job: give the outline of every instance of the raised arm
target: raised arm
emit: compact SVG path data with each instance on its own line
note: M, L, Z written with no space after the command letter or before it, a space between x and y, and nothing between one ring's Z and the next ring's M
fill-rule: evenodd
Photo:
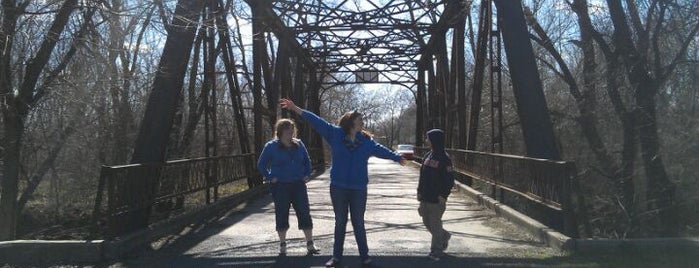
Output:
M294 102L288 99L281 99L280 102L281 107L295 113L303 118L312 125L319 134L324 137L327 141L331 140L332 134L335 128L335 126L311 112L306 110L304 110L294 104Z

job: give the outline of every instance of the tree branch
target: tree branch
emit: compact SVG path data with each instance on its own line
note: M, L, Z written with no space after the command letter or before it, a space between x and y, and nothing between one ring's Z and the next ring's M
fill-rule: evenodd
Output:
M544 62L562 78L569 86L572 95L577 99L583 97L573 76L559 51L553 46L553 42L545 31L538 22L528 7L524 7L525 16L528 22L534 31L540 38L532 38L548 52L556 61L562 72L558 72L552 65L545 61Z
M660 37L662 33L662 25L665 17L667 6L661 3L660 13L656 21L652 44L653 48L654 63L655 75L659 78L662 74L662 66L660 49L659 42Z
M61 7L52 24L39 49L35 56L30 60L25 70L25 76L19 89L19 93L20 101L24 103L24 105L20 104L19 110L20 114L26 114L30 104L33 100L35 88L39 77L42 71L47 64L56 45L62 32L63 32L73 10L75 10L77 4L77 0L66 0Z
M699 22L697 22L691 32L687 36L683 42L681 47L675 57L669 65L665 67L662 73L661 78L664 80L668 78L670 74L680 62L698 62L696 61L684 61L685 55L689 46L698 34L699 30Z
M85 15L85 21L79 30L74 38L70 48L66 54L61 60L57 67L50 71L42 82L40 87L36 91L32 99L29 103L30 106L32 106L47 94L47 90L58 76L66 67L77 51L77 47L82 44L85 35L88 29L88 26L93 25L90 22L95 11L94 9L90 9Z

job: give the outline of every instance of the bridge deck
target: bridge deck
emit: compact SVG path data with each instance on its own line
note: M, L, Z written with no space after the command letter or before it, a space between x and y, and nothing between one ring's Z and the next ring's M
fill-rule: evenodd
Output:
M371 159L369 168L370 180L367 209L365 219L370 253L381 267L463 267L467 265L485 266L492 265L515 265L524 259L531 258L535 259L554 256L559 253L531 239L522 231L461 194L455 193L450 197L444 217L445 228L453 234L445 259L435 263L426 258L429 248L429 234L422 223L417 211L416 193L418 169L411 166L402 167L396 163L379 159ZM291 215L287 256L278 256L278 240L274 227L273 204L269 195L241 206L227 216L198 230L194 230L162 250L140 253L123 264L131 266L168 267L321 267L332 253L334 217L329 196L328 171L308 183L316 244L321 248L321 255L305 256L303 233L297 229L295 214ZM359 267L358 253L350 224L348 224L348 233L346 238L344 267Z

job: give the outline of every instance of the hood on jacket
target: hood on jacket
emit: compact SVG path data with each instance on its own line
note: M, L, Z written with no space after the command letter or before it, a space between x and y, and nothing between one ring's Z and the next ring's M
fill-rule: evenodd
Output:
M432 150L433 154L444 155L446 154L445 149L445 132L440 129L433 129L427 132L427 136L431 145Z

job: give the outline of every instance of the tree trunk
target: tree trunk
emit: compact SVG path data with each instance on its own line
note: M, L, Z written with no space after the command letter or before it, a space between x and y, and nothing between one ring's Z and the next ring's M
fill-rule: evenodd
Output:
M22 139L22 131L24 128L24 120L13 110L3 110L4 136L2 141L4 149L4 161L2 185L0 201L0 241L11 240L16 239L17 221L17 204L21 143Z
M648 205L649 211L659 211L655 219L660 225L658 231L661 236L674 236L678 233L677 218L675 206L675 184L669 180L660 152L660 139L658 135L655 96L659 86L648 79L639 79L644 82L637 84L636 102L638 106L637 120L639 141L641 152L641 157L644 164L644 169L648 178L648 183L647 194L650 201Z
M54 20L35 55L29 60L24 71L24 76L18 89L13 89L11 76L12 44L18 16L23 13L30 1L25 2L20 5L11 0L2 1L3 13L0 40L0 44L3 48L0 60L0 93L4 98L4 105L0 105L0 111L3 117L4 131L2 142L4 149L4 177L2 181L2 187L0 201L0 240L11 240L16 237L18 210L17 200L22 139L26 118L32 106L39 99L35 97L36 85L56 46L60 36L63 32L71 15L77 4L77 0L68 0L64 1L55 16ZM17 90L17 94L13 91Z
M639 142L645 172L648 179L648 187L647 191L649 202L648 209L654 213L653 222L659 226L654 226L659 234L665 236L673 236L677 234L676 215L673 202L674 202L675 184L669 180L660 152L660 141L658 135L655 99L662 83L657 72L653 78L648 65L647 55L643 55L638 52L634 45L631 32L621 2L617 0L608 0L609 11L614 27L614 33L613 40L617 49L623 60L631 85L635 90L635 101L637 106L636 123L638 127Z
M581 29L581 45L584 54L583 65L583 80L584 86L583 91L580 95L579 107L581 115L579 122L583 132L604 172L614 183L621 208L626 213L631 229L631 236L638 230L638 224L636 216L636 207L635 188L633 176L637 144L636 139L637 134L633 110L629 111L625 106L619 91L621 74L619 70L620 66L617 53L613 53L611 49L600 33L595 30L590 19L587 0L575 0L572 6L573 10L578 16L578 22ZM606 85L605 89L620 123L622 131L622 149L620 161L614 161L610 153L606 150L602 141L596 137L596 128L592 128L595 118L594 114L595 106L593 91L594 87L594 46L590 43L590 39L595 40L606 58L605 79Z
M75 124L77 120L77 116L74 116L69 124L65 129L57 131L56 139L53 145L50 149L47 156L38 167L29 179L27 185L22 192L17 205L17 214L19 215L40 184L43 178L48 172L48 171L54 167L55 160L56 160L68 138L75 132Z
M126 32L121 28L121 17L116 15L122 11L123 6L120 0L112 1L112 7L111 8L114 13L109 13L107 20L109 27L109 40L106 66L107 66L112 105L112 110L114 117L114 122L111 127L112 153L112 162L119 165L126 164L128 156L128 146L126 146L128 134L128 115L125 111L128 109L128 89L122 87L122 77L119 72L119 65L125 65L122 59L117 60L123 51L123 46ZM127 102L126 108L123 104L123 101Z
M194 1L180 0L177 4L168 35L158 67L139 132L135 144L131 163L164 163L171 129L183 85L183 81L191 53L194 38L201 14L203 1ZM157 180L153 178L143 178L130 174L127 191L129 195L140 199L127 201L137 204L150 201L153 197L154 184ZM133 231L147 226L150 209L140 209L127 216L129 220L123 221L123 230L118 230L117 234Z

